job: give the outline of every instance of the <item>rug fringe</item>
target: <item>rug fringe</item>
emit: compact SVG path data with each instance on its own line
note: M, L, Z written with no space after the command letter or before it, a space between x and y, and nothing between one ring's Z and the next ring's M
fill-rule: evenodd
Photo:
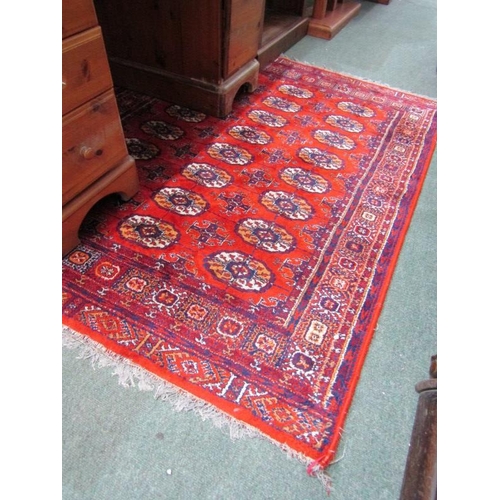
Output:
M343 72L334 70L334 69L310 63L282 54L281 53L280 58L292 61L296 63L311 67L316 68L333 73L346 77L370 83L389 89L395 90L402 93L416 97L429 100L437 104L437 98L421 94L416 93L396 87L387 83L358 76Z
M192 411L196 413L204 420L210 420L214 426L228 433L231 440L246 438L261 438L265 439L281 449L286 454L287 458L297 460L306 466L310 475L315 477L321 482L328 494L332 491L332 480L325 470L314 467L315 461L292 449L287 445L276 441L252 427L228 415L221 410L187 392L113 352L86 336L64 325L62 329L63 347L79 352L78 359L88 359L94 369L109 367L113 368L112 375L118 376L118 383L125 387L135 387L142 391L153 391L155 399L168 402L175 411Z

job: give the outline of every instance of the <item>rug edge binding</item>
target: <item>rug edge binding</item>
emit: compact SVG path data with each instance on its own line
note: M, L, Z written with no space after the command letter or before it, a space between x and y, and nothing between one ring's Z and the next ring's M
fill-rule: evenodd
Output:
M296 460L308 467L308 474L317 478L329 493L332 488L332 479L325 471L315 466L315 461L301 453L294 450L287 445L279 442L255 428L234 418L211 404L197 397L109 350L97 342L65 325L62 325L62 343L64 348L78 351L77 359L85 359L89 360L94 370L98 368L113 368L112 375L118 376L118 384L128 388L133 387L141 391L155 392L153 398L168 402L176 412L191 411L196 413L204 420L210 420L213 425L228 434L232 441L244 438L263 438L276 446L291 460ZM343 456L331 463L339 462Z

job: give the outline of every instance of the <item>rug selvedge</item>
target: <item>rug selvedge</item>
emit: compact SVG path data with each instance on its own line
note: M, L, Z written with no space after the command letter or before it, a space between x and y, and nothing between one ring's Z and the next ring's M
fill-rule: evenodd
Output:
M81 245L63 260L63 323L156 375L181 388L325 467L333 459L342 426L395 263L432 155L436 138L436 103L432 100L280 58L261 73L260 86L252 95L242 95L226 120L215 119L194 111L127 92L119 95L129 150L136 159L141 179L141 191L128 203L116 204L108 200L86 222Z

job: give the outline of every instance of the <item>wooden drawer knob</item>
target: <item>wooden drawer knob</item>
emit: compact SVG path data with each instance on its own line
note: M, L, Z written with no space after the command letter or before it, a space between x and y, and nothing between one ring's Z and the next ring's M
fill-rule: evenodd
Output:
M83 146L80 150L80 153L83 158L89 160L95 157L95 156L99 156L103 153L101 149L95 150L92 148L87 146Z

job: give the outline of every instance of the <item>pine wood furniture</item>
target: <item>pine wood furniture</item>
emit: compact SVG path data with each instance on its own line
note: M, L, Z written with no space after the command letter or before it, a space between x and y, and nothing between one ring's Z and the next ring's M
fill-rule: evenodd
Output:
M269 63L307 34L309 18L314 0L95 0L95 6L106 44L113 78L116 85L154 96L222 118L230 112L234 97L241 88L253 91L257 85L259 68Z
M97 19L92 0L62 0L62 69L63 73L62 94L62 254L66 254L79 244L78 232L82 221L92 206L106 195L117 193L126 201L137 192L139 186L135 162L128 154L113 88L113 84L101 31Z

